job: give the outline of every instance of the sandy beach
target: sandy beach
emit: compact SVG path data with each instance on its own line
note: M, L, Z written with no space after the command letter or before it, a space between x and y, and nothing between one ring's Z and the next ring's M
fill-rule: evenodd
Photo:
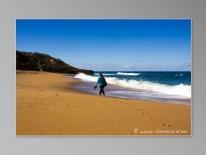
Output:
M157 101L139 100L132 100L92 95L76 91L72 89L72 85L81 81L69 77L65 78L64 74L59 74L44 72L17 71L16 78L16 134L19 135L191 135L191 105L179 104L170 104Z

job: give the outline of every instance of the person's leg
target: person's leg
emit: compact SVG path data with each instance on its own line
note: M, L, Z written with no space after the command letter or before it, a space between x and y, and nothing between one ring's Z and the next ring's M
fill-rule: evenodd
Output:
M100 89L99 96L100 94L101 96L102 92L105 97L104 86L101 86Z
M104 86L102 86L101 85L99 94L100 96L102 92L105 97Z
M102 87L100 87L99 95L101 95L102 91Z
M103 86L102 91L102 92L105 97L105 93L104 88Z

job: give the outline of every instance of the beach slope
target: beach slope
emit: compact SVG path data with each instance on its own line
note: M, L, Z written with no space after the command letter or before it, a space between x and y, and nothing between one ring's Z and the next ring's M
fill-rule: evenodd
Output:
M81 81L72 78L66 77L62 74L42 72L17 71L16 76L16 134L19 135L191 135L191 105L177 104L171 104L154 101L138 100L132 100L98 96L86 94L72 90L72 85Z

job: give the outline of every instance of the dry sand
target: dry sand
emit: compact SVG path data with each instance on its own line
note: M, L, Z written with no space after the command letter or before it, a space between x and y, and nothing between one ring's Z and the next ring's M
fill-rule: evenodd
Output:
M162 102L139 100L131 100L108 97L98 96L86 94L72 90L71 85L80 81L70 78L65 78L63 74L59 74L42 72L35 72L17 71L16 78L16 134L19 135L191 135L191 105L176 104L160 103Z

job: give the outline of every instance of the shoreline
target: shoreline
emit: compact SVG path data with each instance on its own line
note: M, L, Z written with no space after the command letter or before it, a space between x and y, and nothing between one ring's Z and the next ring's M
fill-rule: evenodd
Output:
M63 74L44 72L30 72L24 71L18 72L17 70L16 77L16 134L19 135L144 135L153 136L160 135L164 136L173 135L191 135L191 105L173 104L168 104L159 101L137 100L122 99L113 97L96 96L79 91L73 89L73 86L81 82L76 79L67 77ZM173 131L168 133L156 133L157 130L166 132L166 130ZM179 130L186 131L182 133L175 131Z
M180 99L166 98L162 98L146 97L138 95L136 96L128 96L124 94L122 95L124 96L119 96L115 94L110 93L110 92L114 91L124 91L125 93L125 90L129 92L133 92L136 93L145 91L143 90L138 90L130 88L122 87L110 84L109 83L105 89L106 96L105 97L117 98L129 100L139 100L157 102L163 102L169 104L176 104L191 105L191 99ZM79 80L73 84L71 88L75 91L82 93L88 94L90 95L99 96L98 94L99 90L98 89L94 90L93 87L96 83L92 82L83 81L79 79L77 79L71 76L66 76L64 77L68 78L66 77L75 79L73 80Z

